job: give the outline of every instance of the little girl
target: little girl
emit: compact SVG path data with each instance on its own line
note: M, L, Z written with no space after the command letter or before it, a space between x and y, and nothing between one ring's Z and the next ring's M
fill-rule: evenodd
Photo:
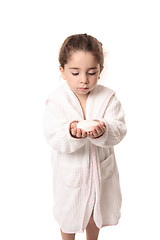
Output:
M87 240L97 240L100 228L111 225L116 225L120 219L121 197L121 193L119 181L119 176L114 151L114 145L118 144L124 137L126 132L124 113L120 102L117 98L113 90L97 83L103 69L104 57L102 45L96 38L86 34L77 34L68 37L62 45L59 54L60 71L65 82L56 91L52 92L46 102L46 109L44 115L44 134L46 139L52 150L51 155L52 159L53 173L54 216L60 227L61 236L63 240L68 240L75 239L75 234L86 231ZM78 122L84 120L94 120L99 123L89 132L77 127Z

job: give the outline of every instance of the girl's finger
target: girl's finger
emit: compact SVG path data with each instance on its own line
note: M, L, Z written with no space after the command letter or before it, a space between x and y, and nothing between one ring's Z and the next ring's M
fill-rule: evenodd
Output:
M98 126L96 126L94 130L96 131L93 131L94 134L99 135L101 134L101 128Z
M72 129L71 130L71 134L74 136L76 136L76 129L74 128Z
M99 126L101 130L101 132L105 132L105 128L106 130L105 126L99 125Z
M77 129L77 134L76 135L79 139L82 135L82 133L81 129Z
M96 137L99 135L96 128L92 130L93 136Z
M73 122L71 125L71 128L76 128L77 126L77 122Z
M88 134L84 131L82 131L82 138L86 137L87 135Z
M105 127L105 123L103 121L99 121L99 124Z
M90 138L94 138L93 132L89 132L89 136Z

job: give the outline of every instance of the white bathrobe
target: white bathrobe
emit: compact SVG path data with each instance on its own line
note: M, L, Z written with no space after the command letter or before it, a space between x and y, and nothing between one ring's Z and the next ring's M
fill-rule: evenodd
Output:
M102 120L106 125L106 131L101 137L94 139L88 137L79 139L71 136L69 132L69 127L71 122L84 120L83 112L79 101L66 82L55 91L52 92L46 102L46 109L44 115L44 134L47 141L51 148L51 154L53 170L53 193L54 201L53 210L55 219L58 223L62 231L66 233L73 233L84 232L89 221L93 209L94 207L93 217L98 229L110 225L114 225L118 223L120 217L121 199L121 194L118 171L113 147L122 140L126 133L126 129L123 109L120 102L117 98L114 91L102 85L97 85L89 94L86 105L86 120Z

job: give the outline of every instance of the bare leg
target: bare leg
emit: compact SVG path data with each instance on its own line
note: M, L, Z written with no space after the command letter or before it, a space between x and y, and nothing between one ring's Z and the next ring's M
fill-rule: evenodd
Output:
M96 225L93 218L93 210L88 224L86 228L86 236L87 238L85 239L90 240L98 240L99 230L100 230Z
M75 233L72 234L68 233L63 233L61 229L60 228L62 239L65 240L75 240Z

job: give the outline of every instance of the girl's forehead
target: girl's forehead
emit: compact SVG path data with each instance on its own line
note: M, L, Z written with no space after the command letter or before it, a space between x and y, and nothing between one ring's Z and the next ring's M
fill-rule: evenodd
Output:
M70 58L70 59L83 58L87 58L85 57L90 58L95 58L95 57L92 52L88 52L84 51L80 50L82 51L75 51L71 53Z
M93 68L97 67L98 63L95 56L90 52L78 51L77 52L73 52L68 60L67 65L70 67L80 68L80 66L88 66L88 68Z

